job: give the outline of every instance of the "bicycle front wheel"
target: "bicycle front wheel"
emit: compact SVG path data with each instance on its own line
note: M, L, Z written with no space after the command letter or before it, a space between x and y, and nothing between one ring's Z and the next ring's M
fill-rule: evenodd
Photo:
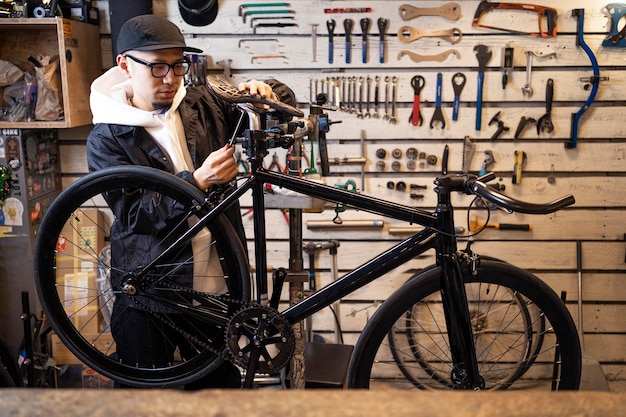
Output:
M534 275L502 262L482 260L477 274L463 273L480 375L485 379L485 389L577 389L580 381L581 367L581 351L575 325L563 302L547 285ZM458 371L452 361L441 296L441 268L433 268L413 277L384 303L369 322L357 344L350 367L349 383L352 387L373 388L380 386L404 389L458 389Z
M176 176L152 168L128 166L112 168L85 176L65 189L47 211L38 232L35 248L35 281L42 306L57 336L78 359L98 372L123 384L144 387L164 387L181 385L199 379L219 366L226 355L224 328L238 302L250 300L250 274L246 250L230 222L221 214L190 241L178 238L208 210L204 205L205 195L199 190ZM167 258L153 262L166 248L173 248ZM137 294L127 291L130 282Z

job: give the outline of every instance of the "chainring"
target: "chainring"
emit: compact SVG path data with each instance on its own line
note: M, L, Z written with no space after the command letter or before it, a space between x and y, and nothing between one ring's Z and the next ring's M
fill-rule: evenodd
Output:
M233 362L247 370L250 360L250 354L255 350L259 350L259 360L256 372L263 373L272 373L286 366L293 354L295 347L295 340L293 330L290 325L280 313L273 309L259 305L255 305L242 308L232 317L226 328L226 343L233 357Z

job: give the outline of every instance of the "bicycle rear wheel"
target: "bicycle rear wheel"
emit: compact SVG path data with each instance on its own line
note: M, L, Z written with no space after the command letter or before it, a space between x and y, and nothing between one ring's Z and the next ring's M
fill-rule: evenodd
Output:
M146 387L165 387L185 384L206 375L218 367L226 355L224 327L233 313L233 303L250 300L250 273L246 252L232 225L220 214L208 227L210 234L204 233L204 242L174 242L208 210L204 206L205 194L180 178L152 168L127 166L113 168L87 175L68 187L51 205L40 226L35 247L35 281L42 306L56 334L75 356L100 373L127 385ZM145 331L132 347L143 348L136 360L125 359L116 344L122 334L128 347L130 335L138 334L138 327L131 327L128 317L132 315L144 316ZM135 272L141 270L170 245L177 248L168 259L151 267L147 274L135 279ZM139 292L137 296L121 291L130 276ZM199 305L214 318L211 324L195 315ZM154 358L145 352L167 352L167 360ZM156 296L177 304L176 308L160 303Z
M485 380L485 389L577 389L580 381L581 365L581 350L575 326L569 313L560 299L548 286L532 274L501 262L482 260L477 276L467 273L464 277L480 374ZM455 382L456 371L452 362L440 293L441 287L441 268L433 268L415 276L385 302L374 315L361 335L350 365L349 382L353 387L374 387L381 385L403 389L454 389L458 386Z

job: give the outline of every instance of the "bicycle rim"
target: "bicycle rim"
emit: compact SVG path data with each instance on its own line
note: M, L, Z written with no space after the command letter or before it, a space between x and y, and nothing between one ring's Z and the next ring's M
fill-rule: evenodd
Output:
M178 177L155 169L143 167L116 167L85 176L65 190L53 203L42 221L35 247L35 279L39 298L53 328L61 340L77 358L100 373L127 385L146 387L166 387L184 384L202 377L219 366L225 353L223 326L206 324L179 310L166 307L145 297L130 297L120 291L120 283L113 284L113 277L124 277L147 265L193 223L204 210L197 212L204 200L204 194ZM249 268L246 253L231 224L221 214L209 225L210 235L198 250L187 243L169 259L154 266L137 286L144 293L153 292L190 310L200 302L224 325L233 312L225 303L219 303L211 294L245 302L250 298ZM137 340L135 345L125 337L125 345L131 344L142 356L135 361L121 358L115 334L133 335L138 329L129 327L128 314L137 312L146 318L150 332L148 339ZM189 279L189 267L195 272L201 263L207 265L206 274ZM144 356L146 349L151 352L168 352L168 359L150 360L151 355ZM164 223L151 219L158 211L160 219L166 211L170 220ZM140 240L134 240L125 235L129 227ZM130 223L136 216L145 216L140 222Z
M485 379L485 389L577 389L580 380L581 364L581 351L574 324L569 313L561 301L548 286L530 273L503 263L482 260L477 277L466 273L465 280L480 375ZM450 359L450 352L440 294L440 268L435 268L412 278L397 292L385 302L372 318L357 344L350 369L350 382L353 387L392 387L400 389L453 389L458 387L453 377L455 369Z

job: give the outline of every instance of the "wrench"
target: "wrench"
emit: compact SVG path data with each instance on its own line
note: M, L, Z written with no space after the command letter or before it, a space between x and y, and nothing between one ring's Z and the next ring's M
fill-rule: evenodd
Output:
M423 117L421 113L420 106L420 100L421 102L420 94L425 84L425 80L423 76L417 75L411 78L411 86L413 87L414 93L413 110L409 119L413 126L419 126L423 125Z
M368 53L367 48L368 50L368 45L367 41L368 33L370 27L371 21L370 19L366 17L367 18L362 18L360 21L360 25L362 32L362 63L367 63Z
M364 116L363 109L364 77L362 76L358 77L359 96L358 109L357 114L357 118L363 118Z
M393 75L392 80L392 94L391 111L391 115L388 121L392 124L396 124L397 123L396 112L396 106L397 84L397 77Z
M423 61L432 61L441 62L448 58L448 56L453 55L459 60L461 56L457 50L452 49L433 55L421 55L407 50L403 50L398 53L397 59L400 60L404 55L408 56L414 62L419 63Z
M441 129L445 129L445 125L446 125L444 116L441 108L442 90L442 73L437 73L436 96L436 101L435 110L431 119L430 124L430 128L433 129L436 122L441 123Z
M476 113L476 122L475 126L476 130L481 130L482 114L482 105L483 91L484 75L486 67L493 54L486 45L476 45L474 48L478 62L479 67L478 76L477 92Z
M354 24L354 20L347 18L349 19L344 19L343 24L345 32L345 62L350 64L351 60L351 34Z
M459 72L460 73L455 73L452 77L452 83L454 92L453 113L452 120L457 122L458 118L458 113L460 102L460 95L464 87L466 82L466 78L464 74Z
M399 40L406 43L425 37L438 37L446 40L453 44L458 43L462 37L462 33L459 28L455 28L444 30L439 30L425 31L410 27L411 26L403 26L398 30L397 35Z
M385 60L385 34L388 22L388 19L384 18L378 18L377 24L379 31L379 62L384 64Z
M367 92L366 107L366 111L364 115L367 119L371 117L370 108L370 93L371 89L372 81L371 77L368 75L366 80L367 82Z
M334 58L334 41L333 41L335 26L336 28L336 23L334 19L329 19L326 23L328 31L329 40L328 53L328 63L332 65Z
M531 97L533 94L533 90L531 86L531 76L533 57L534 55L538 58L545 58L558 55L554 52L548 53L537 53L533 51L526 51L527 60L526 71L526 84L522 88L522 92L525 97Z
M554 86L554 82L552 78L548 78L546 85L546 114L539 118L537 125L537 134L540 134L540 132L544 132L553 133L554 127L551 117L551 113L553 97Z
M385 95L384 112L383 120L389 120L391 116L390 115L388 111L389 97L390 81L390 77L386 75L384 79L385 83Z
M410 20L422 16L440 16L450 20L458 20L461 16L461 8L459 4L450 2L438 7L428 8L419 8L406 4L399 6L399 14L403 20Z
M377 74L377 76L375 76L375 80L374 99L374 105L375 111L373 115L373 117L377 119L380 117L379 112L379 90L380 78Z

